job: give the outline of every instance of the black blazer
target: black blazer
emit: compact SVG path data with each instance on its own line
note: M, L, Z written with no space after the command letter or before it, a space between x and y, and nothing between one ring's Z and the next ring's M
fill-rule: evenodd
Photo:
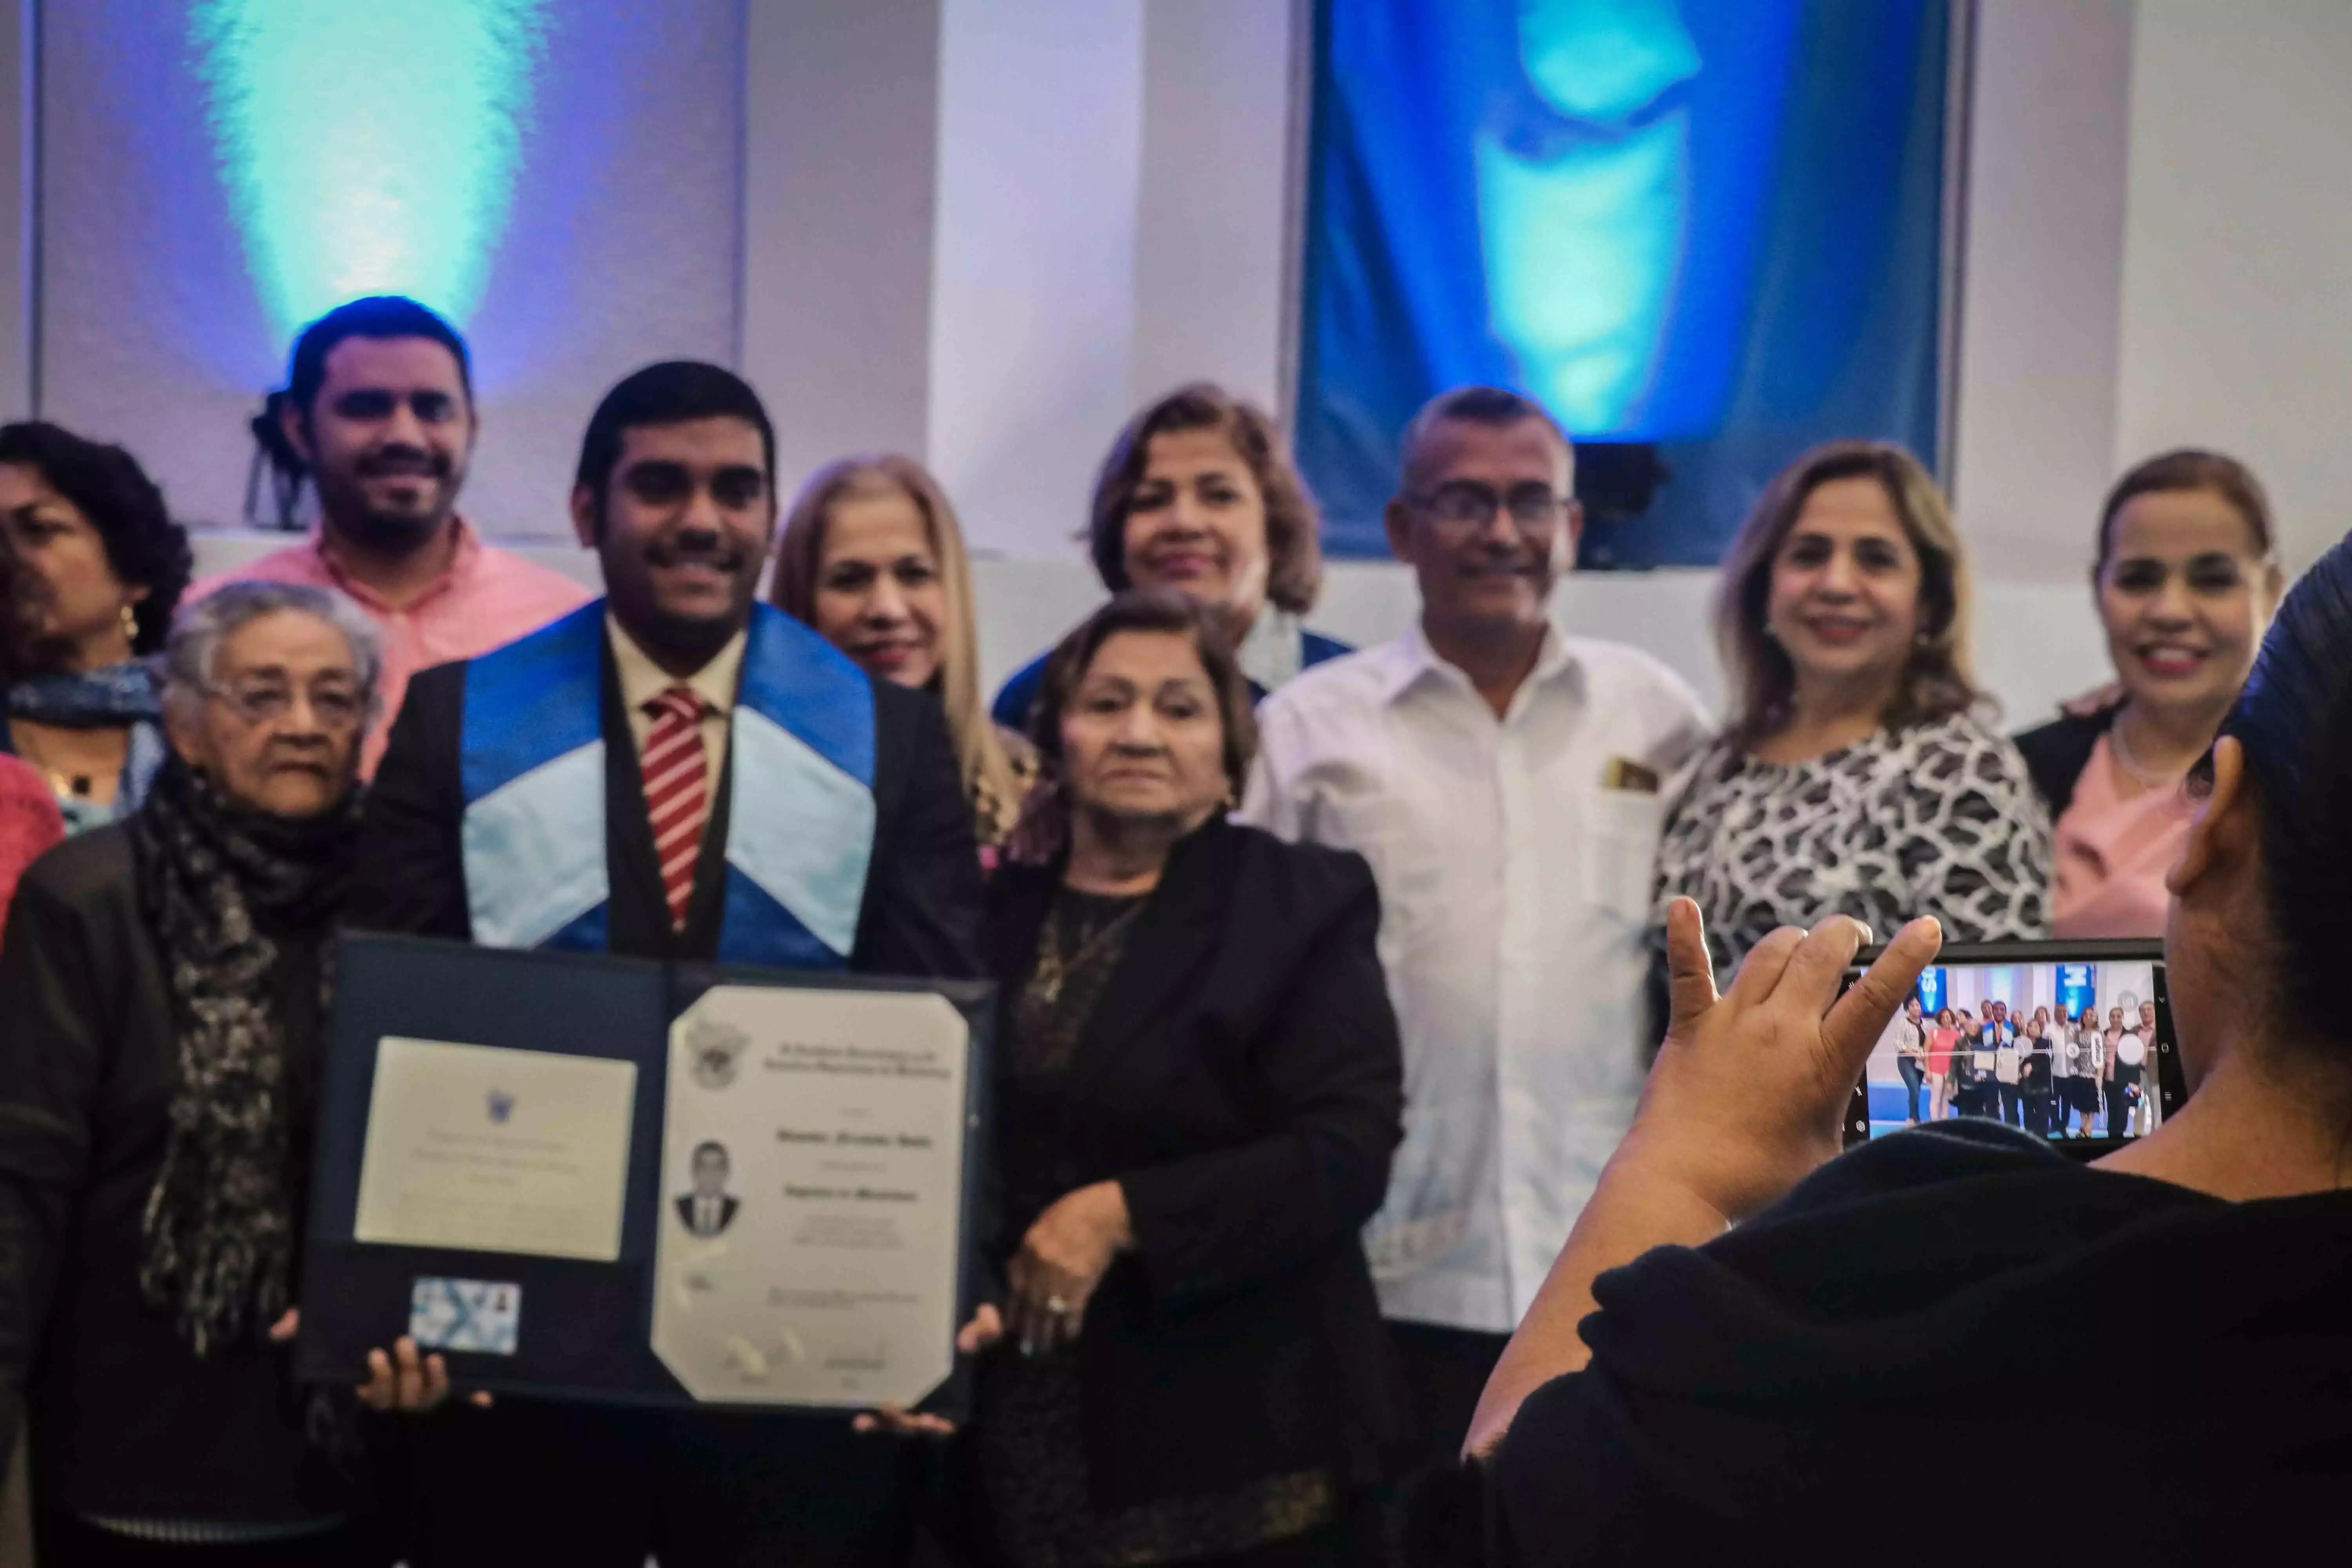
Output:
M967 979L978 973L974 942L982 890L971 815L940 705L926 693L877 682L876 840L850 967L861 972ZM410 685L369 795L348 920L358 928L472 940L460 837L464 804L460 776L465 665L450 663L421 673ZM656 859L635 743L627 725L608 641L604 652L603 723L605 741L611 952L643 958L709 962L718 952L724 883L724 856L704 853L685 931L673 931ZM733 790L735 751L731 746L706 831L706 844L723 846Z
M2119 704L2087 717L2065 716L2017 735L2014 740L2033 784L2047 806L2053 825L2070 805L2074 791L2101 736L2110 729L2120 708Z
M1115 1178L1125 1191L1136 1247L1114 1263L1091 1300L1078 1347L1087 1460L1096 1504L1106 1509L1213 1491L1325 1464L1357 1483L1371 1479L1405 1424L1360 1230L1381 1203L1402 1128L1402 1073L1398 1032L1375 946L1381 910L1370 870L1357 854L1290 843L1216 818L1179 845L1104 991L1038 1140L1022 1157L1046 1167L1059 1193ZM1029 977L1060 870L1014 866L996 874L984 940L990 973L1014 999ZM995 1256L1008 1259L1035 1215L1009 1212Z

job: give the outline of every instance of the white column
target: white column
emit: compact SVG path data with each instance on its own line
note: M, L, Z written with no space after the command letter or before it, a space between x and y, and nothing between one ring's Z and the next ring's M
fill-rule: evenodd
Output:
M0 0L0 421L31 417L37 410L37 0Z
M2223 6L2195 0L2141 0L2135 39L2126 262L2123 288L2121 384L2114 457L2119 465L2183 443L2214 447L2247 460L2269 487L2290 567L2307 564L2352 528L2352 447L2341 431L2347 366L2352 366L2352 7L2331 0Z
M1293 168L1294 8L1289 0L1159 0L1145 11L1142 134L1131 401L1139 405L1188 380L1213 379L1270 411L1279 412L1286 353Z
M850 453L891 449L919 457L925 448L931 325L933 203L938 174L940 0L861 0L853 5L816 0L749 0L746 5L740 369L761 392L778 426L778 480L787 495L816 466Z
M1979 574L1997 581L2076 581L2090 559L2098 503L2112 477L2131 84L2131 0L1979 0L1970 110L1953 490L1960 522Z
M928 395L929 454L980 550L1015 557L1079 559L1070 537L1082 524L1094 471L1103 448L1129 411L1135 344L1138 196L1142 146L1143 0L942 0L938 170Z

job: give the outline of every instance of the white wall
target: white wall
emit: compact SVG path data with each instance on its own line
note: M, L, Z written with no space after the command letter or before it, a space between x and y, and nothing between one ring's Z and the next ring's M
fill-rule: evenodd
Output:
M2134 38L2131 139L2116 458L2119 464L2172 445L2202 443L2247 459L2271 489L2289 566L2304 566L2352 528L2352 444L2343 433L2347 380L2352 377L2352 10L2343 0L2282 0L2218 6L2205 0L2141 0Z
M1286 369L1289 167L1303 104L1292 43L1303 7L1292 0L877 0L861 8L747 0L741 360L782 415L783 480L841 451L889 445L928 458L950 484L980 549L984 666L992 679L1051 641L1097 597L1074 533L1099 451L1137 401L1179 380L1205 375L1278 403ZM2334 433L2352 325L2352 5L2314 0L2215 7L2202 0L1978 0L1953 488L1982 584L1978 628L1979 672L2021 724L2105 674L2083 577L2099 495L2121 465L2163 445L2197 439L2241 451L2273 487L2295 564L2337 535L2352 454ZM1565 624L1644 645L1711 692L1716 682L1705 621L1710 574L1675 572L1570 581L1557 607ZM1385 563L1335 565L1316 623L1360 642L1394 635L1412 615L1411 583Z

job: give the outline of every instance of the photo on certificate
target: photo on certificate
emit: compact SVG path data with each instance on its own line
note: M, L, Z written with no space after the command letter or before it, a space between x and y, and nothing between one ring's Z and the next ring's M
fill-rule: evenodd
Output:
M942 1309L960 1300L970 1029L962 1015L937 994L722 984L704 993L672 1026L663 1153L673 1192L656 1247L652 1345L664 1364L698 1401L849 1407L919 1403L953 1372L952 1328L942 1337Z

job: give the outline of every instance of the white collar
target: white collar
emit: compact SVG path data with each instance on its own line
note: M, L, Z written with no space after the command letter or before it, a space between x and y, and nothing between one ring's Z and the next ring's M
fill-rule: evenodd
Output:
M1384 701L1394 702L1424 679L1433 678L1451 681L1467 689L1469 686L1468 676L1434 652L1417 617L1393 646L1398 655L1382 695ZM1566 675L1580 680L1583 671L1582 663L1567 639L1548 621L1537 661L1514 700L1515 709L1528 691Z
M1297 616L1270 603L1263 605L1250 629L1235 649L1235 659L1244 675L1265 692L1276 690L1297 676L1304 666L1300 619Z
M605 619L625 710L633 713L643 712L646 705L681 680L663 670L607 610ZM748 639L746 631L739 631L699 669L682 680L703 702L708 712L730 713L736 701L738 680Z

